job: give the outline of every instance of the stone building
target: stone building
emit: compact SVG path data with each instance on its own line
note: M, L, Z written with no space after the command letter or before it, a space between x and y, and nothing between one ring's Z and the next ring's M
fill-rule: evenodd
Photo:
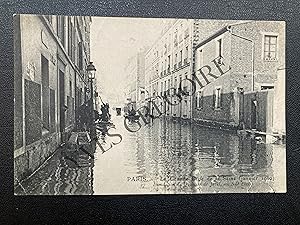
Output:
M196 92L193 96L193 116L194 120L206 123L214 123L223 126L231 126L236 127L241 126L245 128L261 130L265 132L272 131L273 121L273 103L274 99L273 94L278 72L280 68L285 68L285 26L284 22L253 21L246 21L237 23L227 22L220 28L214 32L212 32L205 38L201 39L194 49L194 70L195 76L193 76L197 88ZM285 70L280 70L283 75Z
M78 107L89 98L89 84L86 70L86 66L90 60L90 31L91 17L27 15L16 15L14 18L14 47L15 54L14 58L15 88L14 99L15 103L14 138L14 161L15 183L23 179L29 175L41 165L57 148L62 143L68 138L68 134L75 128Z
M134 107L136 109L140 107L145 97L144 92L143 93L145 86L145 49L141 48L136 55L135 55L128 59L127 65L125 66L126 82L126 93L127 103Z
M166 95L171 95L171 88L178 89L179 82L186 77L191 79L192 68L191 64L192 56L192 49L194 37L193 32L194 20L184 19L180 19L172 20L174 19L168 21L161 35L147 52L146 54L145 63L146 70L145 74L146 84L146 89L149 97L155 97L160 96L160 98L156 98L156 103L160 108L161 112L165 115L171 117L176 117L190 119L191 117L191 97L187 97L182 101L175 104L169 104L161 98ZM183 88L187 88L185 85Z
M161 35L147 52L145 60L145 71L146 89L149 97L155 98L154 102L159 106L162 113L167 116L175 118L192 119L193 110L192 105L193 98L191 93L193 92L192 87L187 79L192 79L195 64L194 59L195 59L194 48L196 46L203 40L209 36L208 34L226 25L228 21L201 20L199 19L169 19ZM189 95L182 95L182 100L175 96L181 92L179 91L183 91Z

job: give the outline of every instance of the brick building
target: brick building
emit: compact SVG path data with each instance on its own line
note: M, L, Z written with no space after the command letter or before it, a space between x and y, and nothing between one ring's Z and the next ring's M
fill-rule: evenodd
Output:
M89 98L89 84L86 70L86 66L90 60L90 31L91 17L57 16L16 15L14 18L14 39L15 57L14 61L15 75L15 93L14 148L14 161L15 181L23 179L29 175L43 163L56 149L61 143L65 141L69 133L74 129L76 120L78 107Z
M208 34L215 32L215 30L228 24L228 21L199 20L200 19L169 19L164 28L161 35L147 52L145 62L146 71L145 73L146 87L149 97L156 97L155 103L159 106L162 113L167 116L177 118L192 119L192 104L193 96L183 96L181 101L174 95L180 91L179 86L180 82L182 86L181 89L185 92L192 93L192 88L190 84L186 79L192 79L195 62L194 47L198 45L203 40L209 36ZM163 96L168 95L168 101L163 100Z
M237 23L227 22L215 32L211 32L207 37L201 39L194 49L194 69L195 77L193 77L197 84L197 89L193 99L193 116L194 120L204 122L210 122L222 125L230 125L236 127L240 125L244 126L245 128L256 129L263 131L271 131L273 124L273 105L274 99L273 92L278 79L278 72L280 68L285 68L285 22L251 21ZM280 79L285 79L283 74ZM224 73L220 72L220 67Z

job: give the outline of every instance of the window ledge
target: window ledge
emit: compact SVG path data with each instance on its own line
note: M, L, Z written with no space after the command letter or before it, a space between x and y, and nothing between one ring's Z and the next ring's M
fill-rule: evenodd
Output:
M278 62L278 59L277 58L273 59L268 58L264 58L264 61L267 62Z

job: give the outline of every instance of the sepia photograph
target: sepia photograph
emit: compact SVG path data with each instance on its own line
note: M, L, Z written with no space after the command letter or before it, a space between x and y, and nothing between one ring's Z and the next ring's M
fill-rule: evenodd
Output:
M188 19L178 18L95 17L86 16L15 14L14 19L14 195L119 195L253 193L286 193L286 110L285 106L286 92L285 86L286 65L286 25L284 21Z

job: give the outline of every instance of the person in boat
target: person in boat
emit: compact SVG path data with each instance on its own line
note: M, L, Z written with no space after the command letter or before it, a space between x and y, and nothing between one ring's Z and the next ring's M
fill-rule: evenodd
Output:
M107 122L108 120L107 114L107 110L105 106L105 105L104 103L101 107L101 116L100 114L101 121Z
M109 112L109 103L106 103L106 106L104 107L106 107L108 119L112 118L111 117L111 114Z
M100 114L101 121L106 122L108 122L109 121L111 116L109 112L109 105L108 103L104 103L101 107L101 116Z
M130 109L128 115L132 117L134 117L136 114L136 112L134 108L133 107L132 105L131 111Z
M78 116L77 121L78 121L77 125L79 130L86 130L88 125L89 125L89 109L88 102L87 102L83 104L79 107L78 112Z
M94 110L94 114L95 120L96 121L101 119L100 113L96 110Z

